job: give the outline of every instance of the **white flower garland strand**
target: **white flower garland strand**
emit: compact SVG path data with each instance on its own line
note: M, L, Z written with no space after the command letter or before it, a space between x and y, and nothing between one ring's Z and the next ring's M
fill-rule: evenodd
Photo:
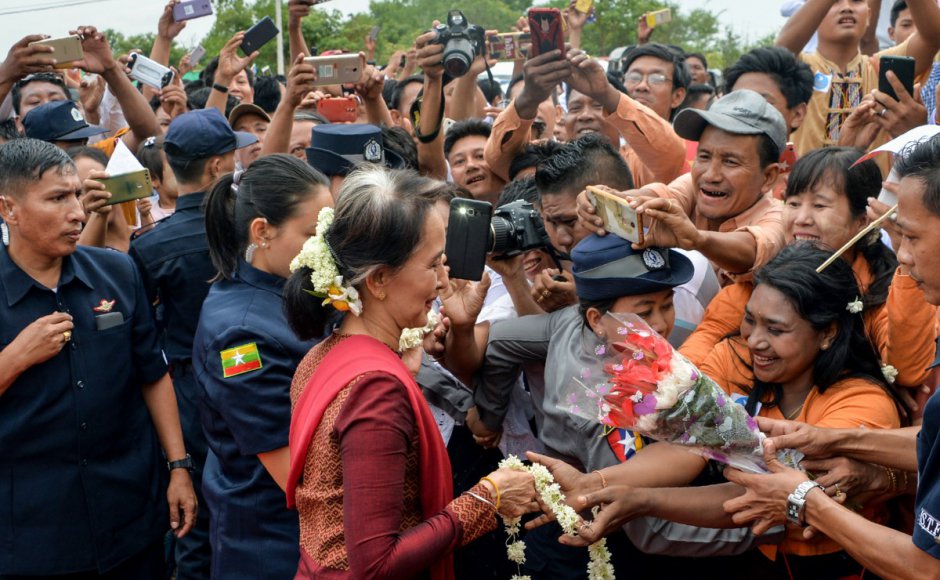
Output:
M862 301L858 297L853 301L848 303L846 308L850 313L855 314L862 312L864 308Z
M292 273L306 266L312 270L310 278L314 290L311 294L324 299L322 305L332 304L337 310L348 311L357 316L362 312L362 304L357 291L351 284L346 286L324 237L333 221L334 215L333 207L325 207L319 212L315 235L306 240L301 251L290 263L290 269Z
M421 346L424 338L428 333L432 332L440 320L440 315L432 309L427 314L427 322L425 326L420 328L407 328L402 331L399 342L399 351L402 352Z
M567 535L576 536L581 519L573 508L566 504L560 485L555 482L553 477L545 466L538 464L527 466L515 455L511 455L499 463L499 467L529 472L533 476L536 490L544 504L549 506L557 521ZM606 546L606 539L602 539L588 547L590 558L587 570L589 580L614 580L615 576L613 567L610 563L610 553ZM519 566L525 563L525 543L518 539L520 528L521 518L503 518L508 537L507 548L508 558ZM530 576L519 574L512 576L510 580L531 580Z

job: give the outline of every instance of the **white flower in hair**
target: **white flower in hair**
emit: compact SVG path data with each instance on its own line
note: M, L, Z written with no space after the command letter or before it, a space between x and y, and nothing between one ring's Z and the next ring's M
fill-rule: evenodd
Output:
M334 213L332 207L325 207L319 212L315 235L306 240L301 251L290 263L290 271L294 272L303 267L311 269L310 279L314 290L310 293L319 298L323 298L323 305L332 304L337 310L348 311L357 316L362 313L362 304L357 291L352 285L344 284L344 279L327 244L325 236L333 221Z
M894 366L890 365L882 365L881 369L884 377L887 383L892 384L896 381L896 378L898 374L898 370Z
M857 296L854 301L848 303L846 308L850 313L855 314L859 313L863 311L863 303Z

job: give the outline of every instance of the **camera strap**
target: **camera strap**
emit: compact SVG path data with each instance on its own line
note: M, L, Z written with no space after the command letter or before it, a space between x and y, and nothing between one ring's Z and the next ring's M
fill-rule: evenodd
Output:
M412 105L410 113L415 136L421 143L425 144L433 142L439 136L442 126L444 117L445 105L444 83L442 81L441 85L440 104L437 118L436 127L434 131L426 135L421 134L420 129L420 122L421 118L420 113L421 106L423 102L423 93L416 99Z

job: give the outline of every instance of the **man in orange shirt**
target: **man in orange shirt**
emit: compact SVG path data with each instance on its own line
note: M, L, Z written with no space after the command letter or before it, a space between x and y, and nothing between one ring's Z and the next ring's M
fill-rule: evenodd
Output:
M702 252L727 281L751 272L770 260L784 246L782 204L773 198L771 190L779 174L778 158L786 143L786 127L782 115L755 91L741 90L732 92L716 102L708 112L688 108L676 116L675 127L678 134L686 139L700 141L697 158L690 174L681 176L670 184L656 183L622 194L632 198L631 204L641 214L653 220L642 246L675 247ZM603 223L594 212L584 193L579 196L579 212L582 222L592 231L603 233Z
M685 151L684 143L664 118L651 108L622 93L610 83L602 66L580 50L570 50L566 58L557 50L527 60L524 70L524 87L518 97L498 116L486 146L485 155L490 169L507 179L509 164L529 141L529 131L542 103L548 99L558 83L567 82L570 89L565 130L568 141L593 131L604 135L618 148L622 137L630 148L622 148L621 153L638 185L659 181L670 181L683 171Z

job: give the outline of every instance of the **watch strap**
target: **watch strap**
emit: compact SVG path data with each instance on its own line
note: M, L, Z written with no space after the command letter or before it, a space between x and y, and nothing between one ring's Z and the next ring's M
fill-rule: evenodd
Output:
M176 460L167 462L168 471L173 471L174 469L178 469L182 468L191 471L194 469L194 463L191 455L187 453L183 459Z
M797 525L802 526L806 525L804 519L806 496L810 490L817 487L825 491L825 487L814 481L807 480L798 485L797 488L788 496L786 514L789 521Z

